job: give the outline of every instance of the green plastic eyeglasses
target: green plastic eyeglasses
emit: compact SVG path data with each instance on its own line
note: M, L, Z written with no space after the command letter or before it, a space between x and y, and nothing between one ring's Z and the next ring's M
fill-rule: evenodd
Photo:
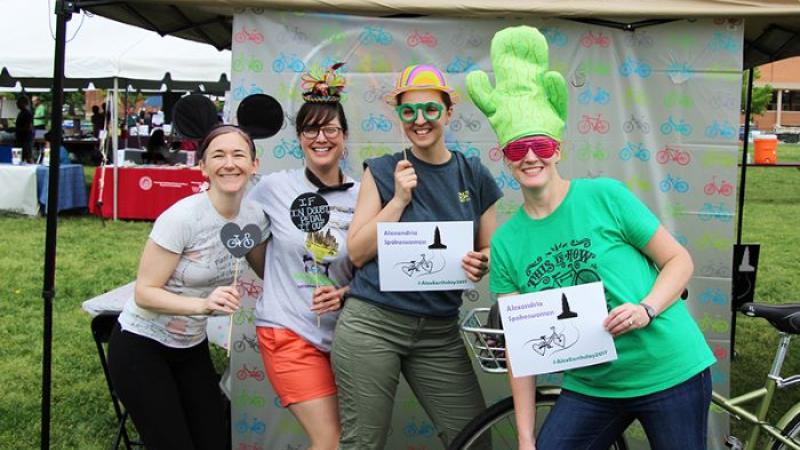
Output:
M441 116L445 106L436 102L428 102L426 103L418 103L414 104L408 103L404 103L396 106L396 111L399 117L403 122L408 123L415 122L421 110L424 119L429 122L438 120Z

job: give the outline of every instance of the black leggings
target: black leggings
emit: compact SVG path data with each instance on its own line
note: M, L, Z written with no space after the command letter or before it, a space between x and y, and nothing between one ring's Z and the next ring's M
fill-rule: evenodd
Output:
M109 366L114 389L127 410L148 450L199 449L220 450L226 447L226 434L222 396L210 357L207 340L193 347L184 349L171 348L151 339L122 330L117 323L109 341Z

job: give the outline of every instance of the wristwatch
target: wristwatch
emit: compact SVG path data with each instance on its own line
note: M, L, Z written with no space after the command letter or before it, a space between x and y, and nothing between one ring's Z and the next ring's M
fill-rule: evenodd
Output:
M645 310L649 319L648 325L653 319L657 318L657 313L653 307L645 303L640 303L640 307L641 305Z

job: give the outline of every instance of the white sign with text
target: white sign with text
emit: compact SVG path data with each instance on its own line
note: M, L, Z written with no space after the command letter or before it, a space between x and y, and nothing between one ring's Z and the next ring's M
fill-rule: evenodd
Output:
M427 291L469 289L474 286L467 278L461 266L461 261L466 254L473 249L473 221L452 221L450 222L402 222L378 223L378 250L379 278L381 291Z
M564 288L547 290L535 293L498 297L500 311L513 372L515 377L550 373L612 361L617 358L613 337L603 327L602 322L608 315L602 281Z

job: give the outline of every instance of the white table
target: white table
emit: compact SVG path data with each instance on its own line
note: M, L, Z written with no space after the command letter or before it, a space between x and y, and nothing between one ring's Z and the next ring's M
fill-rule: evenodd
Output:
M134 292L135 280L82 303L82 309L93 316L108 312L120 313L128 300L133 298ZM207 325L207 335L210 342L220 347L228 349L228 334L227 332L231 318L230 316L210 316ZM220 380L220 386L228 398L232 398L231 394L232 390L230 372L227 366Z
M0 197L0 210L4 210L33 216L38 214L39 210L39 205L37 197L37 192L36 165L22 165L0 164L0 188L3 194Z
M133 298L134 292L135 280L82 303L82 309L92 315L95 316L105 312L111 312L120 313L128 300ZM210 342L222 348L227 348L227 342L228 338L227 333L229 325L230 316L210 316L207 323L207 334Z

